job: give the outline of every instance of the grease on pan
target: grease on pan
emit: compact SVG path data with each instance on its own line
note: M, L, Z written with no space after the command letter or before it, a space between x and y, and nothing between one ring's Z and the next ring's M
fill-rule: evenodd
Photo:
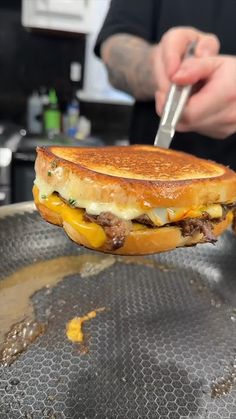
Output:
M77 273L82 278L94 276L111 266L116 260L111 256L88 254L61 257L36 263L22 268L0 281L0 364L9 365L39 336L45 332L47 325L37 322L31 298L37 292L45 288L50 288L54 287L67 276Z

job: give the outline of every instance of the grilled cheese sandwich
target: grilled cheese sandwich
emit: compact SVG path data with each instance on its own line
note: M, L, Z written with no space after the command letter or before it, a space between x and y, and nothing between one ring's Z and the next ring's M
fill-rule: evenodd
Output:
M207 224L213 235L225 229L232 220L233 206L236 200L236 174L226 167L182 153L149 146L113 147L97 148L68 148L56 147L38 148L38 156L36 162L36 177L33 191L36 205L44 218L49 221L64 227L70 237L78 243L97 250L123 254L137 254L152 253L185 245L189 245L208 240L203 234ZM195 220L186 235L186 222L189 227L189 220ZM174 240L168 239L168 234L175 229ZM150 244L146 243L142 247L142 239L149 240ZM162 243L158 240L162 237Z

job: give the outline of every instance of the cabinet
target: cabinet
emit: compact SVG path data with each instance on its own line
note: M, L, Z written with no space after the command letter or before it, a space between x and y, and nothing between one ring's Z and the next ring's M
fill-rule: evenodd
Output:
M49 29L61 31L81 33L89 33L91 29L90 16L90 0L22 0L22 22L23 26L31 28Z

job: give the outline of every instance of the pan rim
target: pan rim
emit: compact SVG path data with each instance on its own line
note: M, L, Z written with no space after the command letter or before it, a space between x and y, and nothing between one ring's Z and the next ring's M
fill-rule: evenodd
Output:
M8 217L6 216L17 214L15 213L33 212L37 210L33 201L25 201L27 202L23 202L7 205L3 205L5 206L0 207L0 219L3 218Z

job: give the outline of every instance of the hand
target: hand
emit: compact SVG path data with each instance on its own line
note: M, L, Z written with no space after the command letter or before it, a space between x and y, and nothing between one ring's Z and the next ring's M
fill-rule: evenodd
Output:
M157 87L156 97L158 106L159 93L162 96L167 94L169 89L172 77L181 66L183 56L190 42L197 40L197 45L195 53L196 57L213 56L218 54L220 46L219 40L215 35L204 33L194 28L188 27L177 27L169 30L164 34L160 42L152 47L152 59L155 84Z
M220 55L219 56L202 58L192 58L185 61L180 68L172 78L173 82L179 84L194 84L200 81L204 81L203 87L197 92L191 96L187 104L179 124L177 130L182 132L193 131L214 138L223 139L236 132L236 57ZM158 109L161 113L164 104L165 98L163 93L159 99Z

